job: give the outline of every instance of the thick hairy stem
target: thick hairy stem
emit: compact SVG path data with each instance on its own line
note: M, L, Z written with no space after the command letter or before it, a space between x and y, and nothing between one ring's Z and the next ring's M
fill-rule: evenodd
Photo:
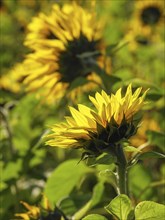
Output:
M118 145L116 150L117 162L117 169L118 185L118 190L119 194L124 194L128 195L128 187L127 183L128 185L127 178L127 162L123 149L121 145Z

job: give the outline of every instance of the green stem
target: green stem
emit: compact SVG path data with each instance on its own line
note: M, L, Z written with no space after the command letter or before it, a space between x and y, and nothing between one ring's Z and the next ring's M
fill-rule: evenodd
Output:
M127 178L127 162L123 149L121 145L118 145L116 149L117 163L117 169L118 185L118 193L120 194L124 194L128 195L128 191Z

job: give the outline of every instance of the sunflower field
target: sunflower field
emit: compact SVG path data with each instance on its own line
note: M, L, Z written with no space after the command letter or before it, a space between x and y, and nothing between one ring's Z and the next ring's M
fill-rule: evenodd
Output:
M0 0L1 38L0 108L1 188L0 216L2 220L159 220L165 220L165 125L164 121L165 105L165 47L164 43L165 29L164 23L165 11L165 2L161 0Z

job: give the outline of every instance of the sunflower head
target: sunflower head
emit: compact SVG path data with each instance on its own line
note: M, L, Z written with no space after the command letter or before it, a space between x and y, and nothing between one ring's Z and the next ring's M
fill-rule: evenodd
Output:
M32 206L25 202L21 201L21 203L28 211L25 213L21 213L15 214L15 216L20 218L23 219L27 220L34 219L38 219L40 216L40 211L39 207L36 206Z
M129 46L130 50L134 51L135 50L141 45L142 46L147 46L151 44L151 43L160 42L161 40L162 25L164 24L164 3L163 1L151 0L136 0L135 3L135 10L132 18L128 26L128 28L127 32L125 36L125 40L129 42Z
M96 93L95 97L89 97L94 106L96 110L89 108L84 105L78 104L78 110L70 106L71 117L66 117L66 122L52 126L53 133L46 136L47 140L46 144L52 146L56 146L64 148L83 148L86 152L90 152L91 154L98 155L104 152L110 152L114 153L117 145L123 141L128 140L128 138L135 134L137 129L137 125L139 121L135 119L135 114L140 110L144 103L144 98L147 91L141 96L140 95L142 88L138 88L133 94L131 85L129 85L126 92L124 96L122 96L120 88L115 94L108 95L104 90L100 93Z
M58 97L62 92L62 95L72 82L78 78L85 78L88 82L92 75L95 82L94 74L91 68L94 62L103 67L104 60L103 55L105 47L102 41L102 25L100 21L97 21L95 13L82 8L74 2L70 4L65 4L61 7L58 5L54 5L50 14L48 15L41 13L31 21L28 27L28 33L24 44L34 51L26 57L24 64L27 74L25 81L28 90L39 90L41 87L46 89L45 94ZM97 78L95 83L98 83Z
M137 16L142 25L147 26L155 26L161 24L163 20L164 16L164 10L163 12L164 5L163 1L152 0L142 1L137 0L135 4L137 5L135 5L137 12Z
M21 201L21 202L23 205L28 211L25 213L19 213L14 215L17 217L19 217L19 219L30 220L36 220L40 219L47 220L53 219L60 220L66 220L65 216L63 214L57 207L53 210L50 205L48 200L47 197L43 196L40 206L32 206L25 202Z

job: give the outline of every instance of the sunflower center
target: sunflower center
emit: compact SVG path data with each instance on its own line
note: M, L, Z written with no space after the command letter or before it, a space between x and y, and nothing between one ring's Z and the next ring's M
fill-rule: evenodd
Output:
M153 25L157 23L158 23L159 20L161 16L161 12L159 8L152 6L146 8L142 11L141 15L141 18L144 24L147 25Z
M80 57L81 57L82 54L89 52L94 52L98 49L97 48L98 41L89 41L82 33L81 36L80 35L79 39L75 39L72 41L68 41L68 43L66 46L66 50L60 53L59 58L59 72L61 73L62 77L61 81L64 82L71 82L78 77L82 76L84 77L90 74L90 73L89 69L85 66ZM97 57L96 55L95 60Z

